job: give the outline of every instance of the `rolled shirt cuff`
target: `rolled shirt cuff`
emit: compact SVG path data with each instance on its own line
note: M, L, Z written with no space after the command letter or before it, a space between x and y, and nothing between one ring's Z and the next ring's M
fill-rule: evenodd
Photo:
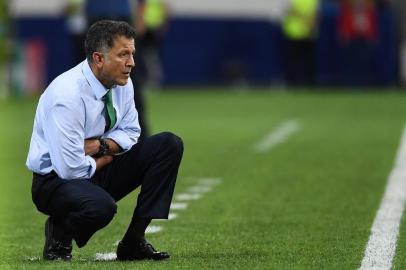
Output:
M138 139L139 138L130 138L124 131L118 130L114 130L105 137L106 138L114 140L123 150L122 152L118 153L118 155L126 152L132 148L132 146L136 144Z

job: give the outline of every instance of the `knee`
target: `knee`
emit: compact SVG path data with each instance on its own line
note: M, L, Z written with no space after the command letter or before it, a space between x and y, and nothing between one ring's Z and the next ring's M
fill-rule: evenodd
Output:
M164 132L159 135L163 137L164 145L172 152L177 153L180 155L184 154L183 153L184 147L182 139L176 135L170 132Z
M101 223L103 223L107 224L112 220L114 216L117 211L117 206L113 199L106 201L106 200L102 203L99 202L100 206L98 213L98 218Z
M117 206L113 199L108 199L110 200L97 200L92 202L90 207L88 209L88 215L93 221L95 223L99 226L102 227L106 226L113 218L115 214L117 211Z

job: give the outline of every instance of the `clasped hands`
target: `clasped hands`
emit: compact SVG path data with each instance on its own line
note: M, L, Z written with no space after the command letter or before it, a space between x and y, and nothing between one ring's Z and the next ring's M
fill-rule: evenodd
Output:
M84 150L86 155L90 155L91 156L95 159L96 163L96 169L97 171L103 167L113 161L113 156L111 155L106 155L99 157L93 157L99 152L100 146L100 141L97 139L86 139L84 142ZM112 142L111 140L108 141Z

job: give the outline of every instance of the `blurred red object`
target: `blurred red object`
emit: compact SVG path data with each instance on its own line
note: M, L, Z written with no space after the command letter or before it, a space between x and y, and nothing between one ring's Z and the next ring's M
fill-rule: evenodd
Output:
M376 41L378 37L378 32L377 11L376 6L374 2L370 0L341 0L340 5L338 20L338 33L341 40L345 42L351 40L358 39L362 39L370 41Z

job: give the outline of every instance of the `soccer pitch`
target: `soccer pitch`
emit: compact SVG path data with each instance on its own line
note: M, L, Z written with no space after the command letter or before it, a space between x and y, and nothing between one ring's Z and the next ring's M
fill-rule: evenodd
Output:
M0 189L0 269L252 269L356 269L360 266L375 217L385 190L389 175L393 167L406 119L406 95L403 91L357 92L320 90L316 92L294 91L229 91L218 89L202 90L192 89L189 91L169 91L149 93L147 101L149 123L154 132L171 131L183 138L185 147L174 198L175 205L171 212L175 218L167 221L156 221L151 224L158 232L147 234L148 238L157 248L171 253L171 259L161 262L131 262L95 261L95 254L115 252L115 244L124 234L134 208L136 193L119 202L117 215L109 225L94 236L85 248L74 247L72 262L44 262L41 257L44 240L43 231L45 216L39 213L31 201L31 173L24 167L37 100L0 100ZM402 221L392 268L406 269L406 225Z

